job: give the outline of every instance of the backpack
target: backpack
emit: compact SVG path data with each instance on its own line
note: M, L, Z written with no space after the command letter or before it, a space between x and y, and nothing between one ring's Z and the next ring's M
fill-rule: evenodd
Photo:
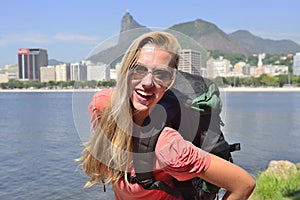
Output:
M153 190L162 190L170 194L175 197L182 195L185 199L214 199L220 188L198 178L194 178L187 181L179 181L173 178L175 189L171 188L163 182L154 179L153 170L153 163L155 148L159 135L165 126L171 127L179 132L183 138L191 142L196 146L233 163L231 153L236 150L240 150L240 143L230 144L225 140L221 127L224 126L220 116L222 105L218 88L214 82L201 76L193 75L179 70L175 82L170 90L168 90L158 104L154 108L144 122L139 131L133 133L134 148L133 149L133 163L136 174L135 178L127 174L128 182L141 184L143 188Z

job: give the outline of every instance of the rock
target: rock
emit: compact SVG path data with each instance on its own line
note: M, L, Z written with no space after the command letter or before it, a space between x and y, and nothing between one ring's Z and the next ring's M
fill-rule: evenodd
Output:
M297 169L300 170L300 162L296 164Z
M297 167L296 164L293 163L289 161L283 160L276 161L274 160L272 161L270 161L269 165L265 172L263 173L268 173L272 174L276 177L283 177L287 178L293 176L298 173Z

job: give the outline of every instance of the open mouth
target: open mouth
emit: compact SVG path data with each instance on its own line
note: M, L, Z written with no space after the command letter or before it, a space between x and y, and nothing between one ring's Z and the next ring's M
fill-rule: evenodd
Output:
M138 100L142 101L146 101L152 98L154 95L153 93L148 93L144 91L139 90L135 90L135 91L137 95Z

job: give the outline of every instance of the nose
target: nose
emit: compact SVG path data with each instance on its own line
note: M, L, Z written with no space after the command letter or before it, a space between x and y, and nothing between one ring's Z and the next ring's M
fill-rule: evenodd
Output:
M153 78L152 73L148 73L141 81L141 84L145 87L152 87L154 85L153 82Z

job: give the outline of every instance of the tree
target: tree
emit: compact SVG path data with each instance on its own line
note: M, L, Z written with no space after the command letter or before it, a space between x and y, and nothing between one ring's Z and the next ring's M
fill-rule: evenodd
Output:
M278 78L278 85L279 87L283 87L283 85L288 83L288 76L286 75L279 75L277 76Z
M220 87L225 87L223 86L228 85L228 80L223 77L217 76L219 77L217 77L213 80L216 84L217 85Z
M259 78L261 85L266 86L278 86L278 81L274 78L265 74L262 74Z

